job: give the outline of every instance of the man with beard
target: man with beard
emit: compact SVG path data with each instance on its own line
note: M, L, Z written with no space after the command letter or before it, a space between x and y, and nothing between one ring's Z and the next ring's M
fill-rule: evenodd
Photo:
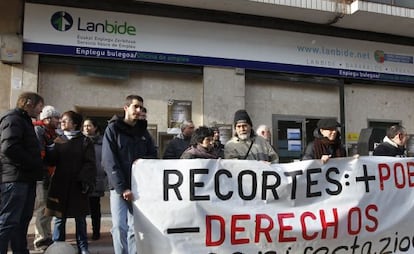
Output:
M225 159L235 159L252 160L265 161L271 163L278 163L279 159L278 155L274 150L272 146L262 137L256 135L252 128L253 126L252 122L246 110L237 110L234 117L235 136L226 143L224 150L224 155Z
M147 121L140 119L143 102L143 97L136 95L128 95L123 108L125 113L124 117L114 116L110 121L105 131L102 146L102 164L107 174L109 183L110 193L110 206L112 217L112 235L115 254L132 254L137 253L137 248L135 238L132 203L134 199L131 189L131 176L132 165L134 161L140 158L156 158L157 154L153 141L147 129Z

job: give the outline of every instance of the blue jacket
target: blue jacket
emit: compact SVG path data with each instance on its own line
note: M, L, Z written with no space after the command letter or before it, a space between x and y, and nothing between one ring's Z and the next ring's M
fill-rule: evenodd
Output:
M110 121L105 131L102 146L102 164L107 174L110 189L115 189L117 193L121 195L126 189L131 189L131 171L133 162L140 158L157 158L157 152L152 138L147 130L147 120L138 120L134 127L125 123L123 118L115 116Z
M43 178L43 163L41 157L41 152L39 142L36 136L32 120L26 111L17 108L6 113L0 120L0 143L1 147L0 152L0 163L1 171L0 182L30 182L40 180Z

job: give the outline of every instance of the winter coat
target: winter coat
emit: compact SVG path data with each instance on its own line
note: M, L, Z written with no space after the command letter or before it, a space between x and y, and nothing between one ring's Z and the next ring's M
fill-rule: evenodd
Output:
M96 176L96 167L94 145L91 139L87 138L80 131L75 137L63 143L56 143L51 151L47 151L46 160L57 167L52 177L47 202L47 215L63 218L85 216L89 214L89 193L94 187Z
M90 196L95 197L100 197L104 196L104 192L108 190L108 181L106 173L103 167L101 162L102 154L102 144L103 136L99 135L97 136L87 136L92 140L94 144L95 154L97 172L96 177L96 182L94 190L90 193Z
M126 189L131 189L131 175L132 165L134 161L140 158L157 158L157 151L153 142L153 140L147 130L147 120L138 120L134 126L128 125L122 117L114 116L110 121L105 131L102 146L102 164L108 177L109 184L109 188L116 191L120 196Z
M328 155L332 157L332 158L339 157L344 157L346 156L346 152L341 143L340 138L340 134L338 131L337 135L336 140L332 142L328 142L330 141L320 133L319 129L315 129L313 135L314 133L314 141L310 142L307 146L305 150L305 153L301 160L305 160L320 159L322 158L316 158L315 153L315 140L318 140L325 144L326 155Z
M184 151L181 156L181 159L194 159L198 158L211 159L215 159L219 158L212 152L214 151L209 151L204 147L200 145L196 145L198 146L191 146Z
M374 149L373 154L375 156L385 156L402 157L406 157L405 152L405 148L401 146L399 146L386 136L381 144L380 144Z
M59 135L56 133L56 129L52 128L49 127L44 124L43 121L37 121L33 122L35 130L36 135L39 141L40 148L44 153L46 149L46 146L52 144L54 139Z
M241 159L252 160L265 161L275 163L279 162L279 157L272 147L263 137L252 134L250 135L252 136L245 140L242 140L235 136L230 139L225 145L224 151L224 155L225 159Z
M171 140L168 144L164 152L163 159L179 159L184 151L190 146L191 136L190 137L186 137L181 133L180 133Z
M56 129L45 126L45 124L41 121L35 121L34 124L35 131L37 138L38 138L41 151L42 159L44 159L46 154L46 147L51 144L53 143L53 141L57 136ZM44 161L44 174L43 179L44 189L48 189L50 182L50 178L52 174L53 174L55 170L55 166L49 166L45 160Z
M43 179L43 165L41 157L41 153L39 143L35 133L31 118L24 110L17 108L9 111L0 118L0 167L1 169L0 182L31 182Z
M220 140L216 140L218 141L214 141L213 146L213 155L214 153L217 157L218 158L224 158L224 144L222 144Z

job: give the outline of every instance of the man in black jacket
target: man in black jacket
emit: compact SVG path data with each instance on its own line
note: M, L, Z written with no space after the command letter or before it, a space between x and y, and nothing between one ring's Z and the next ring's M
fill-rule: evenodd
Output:
M0 254L7 253L9 242L13 253L29 253L27 246L27 233L29 224L33 214L36 190L36 181L42 179L43 175L43 165L39 143L35 133L31 118L36 118L40 113L44 104L44 100L40 95L30 92L25 92L20 95L16 104L16 108L8 112L0 118L0 143L1 147L0 152L1 169L0 190L1 195L0 202Z
M111 232L115 254L133 253L137 253L137 244L135 240L134 223L132 204L134 198L131 189L131 171L133 162L140 158L156 158L157 154L153 141L147 129L147 121L140 119L141 111L143 104L143 97L136 95L130 95L126 97L124 108L125 115L122 117L114 116L110 121L105 131L102 146L102 164L108 176L110 191L110 205L112 217L112 228Z
M184 151L190 146L191 138L194 132L195 127L193 121L189 120L185 120L180 126L181 132L170 141L167 146L165 150L163 155L163 159L179 159Z
M386 137L384 137L383 142L377 146L374 150L373 155L376 156L385 156L402 157L406 157L405 150L405 145L408 139L407 133L404 127L400 125L393 125L388 128Z

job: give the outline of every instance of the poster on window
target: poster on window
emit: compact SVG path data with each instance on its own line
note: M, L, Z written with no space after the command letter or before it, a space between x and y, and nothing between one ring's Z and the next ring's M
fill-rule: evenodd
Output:
M180 131L180 126L183 121L188 120L192 120L192 101L184 100L178 100L170 99L168 102L168 133L179 133Z

